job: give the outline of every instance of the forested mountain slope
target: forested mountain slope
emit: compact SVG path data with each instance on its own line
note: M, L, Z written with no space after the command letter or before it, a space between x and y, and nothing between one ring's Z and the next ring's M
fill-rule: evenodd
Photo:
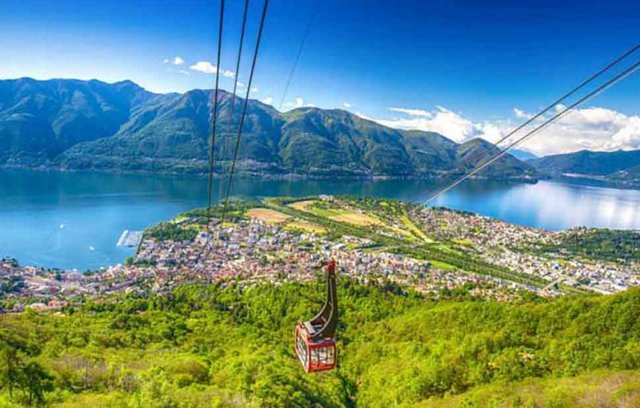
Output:
M260 284L253 287L182 285L165 295L135 295L86 301L83 305L67 309L60 314L31 312L0 316L0 341L2 363L0 405L10 407L31 401L57 407L85 406L224 407L295 407L488 406L638 406L640 402L640 380L634 370L640 369L640 291L634 288L618 295L565 297L549 300L526 296L512 303L472 299L468 291L443 292L439 301L391 285L365 285L343 278L338 288L342 310L338 336L339 370L319 375L304 375L293 351L292 332L296 322L313 315L325 291L320 279L315 283Z
M37 81L32 79L0 80L0 166L51 167L74 170L140 171L204 174L207 170L208 140L210 134L211 90L194 90L181 94L154 95L129 81L109 84L98 81L62 80ZM434 177L447 173L459 173L473 165L473 157L467 155L469 149L488 149L487 143L478 140L459 145L437 133L391 129L343 110L328 110L305 107L282 113L256 100L249 100L239 155L239 172L262 175L295 174L306 176L332 177L336 176L359 177L381 176L400 177ZM239 121L242 100L238 97L234 116L229 118L232 96L223 90L219 96L220 105L219 134L216 141L216 157L222 161L215 170L228 167ZM539 175L532 166L507 155L479 175L489 178L535 180Z

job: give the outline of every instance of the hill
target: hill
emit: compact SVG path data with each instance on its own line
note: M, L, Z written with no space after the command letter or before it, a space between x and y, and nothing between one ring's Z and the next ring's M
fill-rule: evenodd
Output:
M0 166L43 166L72 170L139 171L204 174L207 168L211 91L194 90L181 94L156 95L128 81L112 84L95 81L63 80L37 81L30 79L0 81ZM437 133L391 129L342 110L326 110L315 108L300 108L283 113L256 100L249 100L239 158L239 172L246 174L269 175L294 174L317 177L436 177L465 170L473 161L459 162L470 148L478 149L479 141L472 141L470 145L459 145ZM231 95L223 90L220 94L220 134L216 141L217 158L223 163L216 170L228 167L241 109L235 109L233 118L229 119ZM502 159L478 176L487 178L536 180L538 174L533 167L510 156Z
M540 158L537 155L528 151L520 149L513 149L509 151L511 155L516 158L523 161L527 161L536 159Z
M338 287L342 311L338 342L339 369L323 375L304 375L293 352L292 331L296 322L310 316L317 309L324 291L320 279L310 283L260 284L248 287L212 285L183 285L164 295L127 295L91 300L56 314L31 312L0 316L0 334L3 364L0 404L11 408L30 403L56 407L88 406L223 407L269 407L510 406L637 406L640 402L639 367L640 327L637 317L640 306L640 292L636 288L614 296L563 297L554 300L522 299L514 304L475 300L464 290L434 299L390 285L365 285L343 278Z
M140 105L165 97L149 93L130 81L108 84L98 81L62 80L37 81L28 78L14 80L0 81L0 162L15 161L22 163L41 163L61 153L75 144L110 136L117 132L120 127L129 120L130 112Z
M567 176L588 178L598 180L611 185L626 187L640 187L640 150L607 152L597 152L584 150L573 153L547 156L527 162L532 165L540 172L556 177Z

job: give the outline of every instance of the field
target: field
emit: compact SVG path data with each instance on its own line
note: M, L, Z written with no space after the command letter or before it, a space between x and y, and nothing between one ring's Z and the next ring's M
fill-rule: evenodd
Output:
M346 222L354 225L361 226L366 226L379 225L383 223L380 220L365 214L354 213L352 212L347 212L347 213L336 215L329 217L330 219L341 222Z
M290 216L274 210L263 208L253 208L247 211L248 216L270 223L281 223L291 218Z
M326 232L325 228L319 225L303 220L292 220L286 223L285 228L292 229L300 230L311 233L322 234Z
M318 200L306 200L302 201L297 201L290 204L288 206L292 208L299 211L306 211L308 207L314 204Z

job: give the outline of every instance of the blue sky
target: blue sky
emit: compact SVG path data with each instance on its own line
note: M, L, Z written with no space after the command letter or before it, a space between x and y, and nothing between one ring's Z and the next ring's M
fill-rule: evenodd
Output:
M513 111L533 112L640 41L640 1L464 1L272 0L256 75L254 98L279 102L300 41L310 15L315 17L296 73L286 99L288 106L312 104L324 108L341 107L392 125L411 127L411 119L432 118L446 111L475 125L490 124L505 127L520 119ZM95 78L111 82L128 78L156 92L185 91L194 88L212 88L214 76L189 68L200 62L214 62L217 33L217 1L190 0L100 0L2 0L0 10L0 78L35 77ZM621 128L640 113L640 74L590 103L590 108L600 107L625 117ZM227 0L222 69L233 70L243 0ZM253 47L262 1L252 0L247 47ZM249 59L247 54L238 79L246 83ZM392 108L421 110L425 115L408 114ZM231 78L223 78L222 87L231 88ZM172 63L179 56L183 64Z

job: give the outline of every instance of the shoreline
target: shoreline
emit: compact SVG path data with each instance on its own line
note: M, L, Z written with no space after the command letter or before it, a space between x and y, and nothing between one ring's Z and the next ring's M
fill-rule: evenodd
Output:
M236 174L237 177L262 180L287 180L296 181L301 180L348 181L420 180L437 182L450 173L438 174L416 174L394 175L360 174L332 175L326 175L291 173L285 173L279 174L267 172L261 173L260 172L239 170ZM125 175L147 175L181 177L190 177L207 178L208 174L204 172L185 172L141 170L105 169L86 169L64 168L57 166L33 166L0 164L0 170L18 170L44 172L100 174ZM517 183L522 184L533 184L551 178L545 177L517 177L513 178L474 176L470 180L479 181ZM222 179L227 176L218 172L214 172L213 179Z

